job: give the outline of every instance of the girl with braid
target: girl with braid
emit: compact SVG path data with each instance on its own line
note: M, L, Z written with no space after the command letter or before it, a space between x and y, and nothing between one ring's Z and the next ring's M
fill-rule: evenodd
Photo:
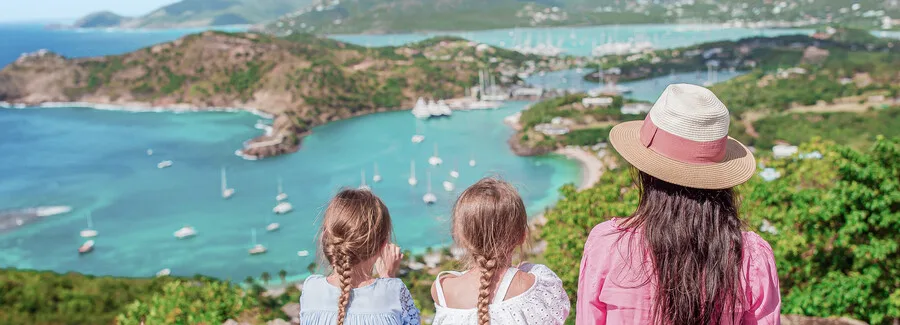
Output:
M493 178L485 178L465 190L458 199L452 211L452 234L455 245L466 250L467 272L441 272L432 286L432 295L436 306L435 325L459 324L497 325L510 324L562 324L569 314L570 303L561 281L556 274L544 265L522 263L519 267L513 267L514 252L526 242L528 230L528 220L524 204L517 192L510 184Z
M333 271L329 276L311 275L304 283L300 300L301 309L300 322L305 325L353 325L376 324L397 325L420 324L420 316L409 291L400 279L394 278L403 257L398 246L390 243L392 228L389 211L381 200L369 190L346 189L339 192L331 201L325 211L322 228L319 234L321 251ZM373 278L373 268L377 273L379 278Z

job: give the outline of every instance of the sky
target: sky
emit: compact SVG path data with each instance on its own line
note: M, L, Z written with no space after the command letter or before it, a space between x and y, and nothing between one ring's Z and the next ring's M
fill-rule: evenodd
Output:
M0 0L0 22L48 21L53 20L73 20L96 11L109 10L121 15L131 16L142 15L169 3L174 3L178 0Z

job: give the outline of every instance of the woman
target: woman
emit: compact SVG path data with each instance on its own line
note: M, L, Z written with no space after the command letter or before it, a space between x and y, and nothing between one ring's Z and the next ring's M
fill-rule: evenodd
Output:
M739 204L733 188L751 178L756 170L755 158L744 145L727 136L730 119L728 109L712 92L702 87L684 84L668 86L644 121L622 122L610 131L610 143L637 171L636 182L640 190L640 204L629 218L610 220L595 226L587 240L581 265L576 310L576 324L779 324L780 305L779 286L773 254L769 245L754 232L744 232L738 214Z

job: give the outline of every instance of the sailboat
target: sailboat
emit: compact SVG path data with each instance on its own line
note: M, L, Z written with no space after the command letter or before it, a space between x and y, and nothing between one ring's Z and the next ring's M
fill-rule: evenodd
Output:
M285 214L292 211L292 207L291 203L283 201L278 203L277 204L273 209L273 212L277 214Z
M459 174L458 169L456 166L459 164L457 163L455 163L453 168L450 172L449 174L453 179L459 178Z
M270 232L278 230L280 228L280 224L276 222L271 222L270 217L267 216L267 222L269 222L266 228L266 230Z
M361 183L358 189L363 190L371 190L371 189L366 183L365 171L363 169L361 172Z
M256 233L255 228L251 230L253 246L248 250L249 254L254 255L266 253L267 251L266 247L261 244L258 244L256 238Z
M416 133L412 136L411 141L412 143L417 144L422 142L425 140L425 136L421 132L418 120L416 120Z
M280 202L286 200L288 197L289 196L285 193L284 193L282 185L282 180L279 176L278 181L278 193L276 197L276 200Z
M224 199L229 199L235 192L236 191L232 188L228 188L227 185L227 179L226 172L224 167L222 167L221 170L221 194Z
M426 172L427 178L427 191L425 195L423 195L423 199L424 203L429 204L434 204L437 200L436 196L432 193L431 184L431 177L430 172Z
M378 166L376 162L374 165L374 169L373 182L376 183L380 182L382 179L382 178L378 171Z
M469 162L469 166L471 167L475 167L476 165L477 164L475 159L474 158L474 153L470 158Z
M408 180L409 185L414 186L416 186L418 182L415 175L415 162L413 161L411 161L410 170L410 176Z
M178 239L183 239L192 237L196 235L197 233L193 227L189 226L185 226L174 232L174 236Z
M148 149L147 148L146 153L148 156L152 156L153 155L153 151L152 149Z
M92 218L90 213L88 213L87 218L87 222L88 226L87 229L83 230L80 232L80 236L84 238L89 238L96 237L99 233L95 230L93 230Z
M443 188L447 191L450 192L454 190L455 189L455 185L452 182L448 181L444 181L442 184Z
M94 240L88 240L82 245L78 248L79 255L80 254L84 254L92 252L94 248L94 244L95 244Z
M438 150L437 143L435 143L434 146L434 156L430 157L428 161L430 165L435 166L442 164L442 160L438 155Z

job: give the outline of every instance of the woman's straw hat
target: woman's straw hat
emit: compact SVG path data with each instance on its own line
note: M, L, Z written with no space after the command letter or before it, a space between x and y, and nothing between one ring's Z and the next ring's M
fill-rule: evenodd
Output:
M619 124L612 128L609 138L611 143L621 156L639 170L670 183L693 188L708 189L726 189L744 183L754 175L756 168L754 156L744 145L727 135L730 121L729 113L725 105L710 91L703 87L687 84L673 84L668 86L654 105L644 121L632 121Z

